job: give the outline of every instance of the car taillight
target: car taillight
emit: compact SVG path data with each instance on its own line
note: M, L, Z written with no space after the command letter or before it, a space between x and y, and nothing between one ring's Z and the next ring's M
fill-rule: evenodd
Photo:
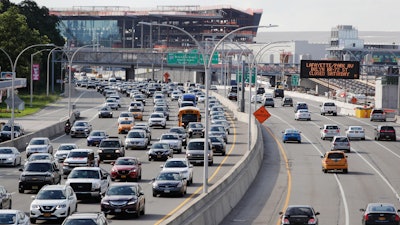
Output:
M335 132L340 133L340 130L339 129Z
M324 133L327 133L329 131L325 130L324 129Z
M290 224L289 219L288 218L284 218L283 220L283 224Z
M399 215L395 215L395 221L398 222L400 221L400 219Z
M315 218L310 218L308 222L308 224L315 224L316 222Z
M368 221L369 219L369 218L368 214L365 214L364 217L364 221Z

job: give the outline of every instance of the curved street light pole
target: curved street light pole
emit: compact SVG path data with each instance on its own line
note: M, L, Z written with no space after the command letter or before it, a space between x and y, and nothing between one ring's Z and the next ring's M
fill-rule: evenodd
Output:
M50 57L52 54L54 50L58 49L62 49L62 47L55 47L52 49L51 50L48 55L47 62L47 72L46 76L47 74L46 89L46 96L49 96L49 76L50 64L49 66ZM54 85L54 80L53 83Z
M92 47L100 45L98 44L92 44L88 45L85 45L78 48L74 51L70 59L68 56L68 53L67 56L69 63L69 75L68 80L69 78L68 85L69 83L68 100L68 118L70 118L71 114L71 91L72 83L71 85L72 79L72 63L75 56L80 50L87 47Z

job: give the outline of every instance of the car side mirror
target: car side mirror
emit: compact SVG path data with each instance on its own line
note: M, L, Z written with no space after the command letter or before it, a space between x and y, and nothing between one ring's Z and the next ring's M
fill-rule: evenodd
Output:
M30 197L32 198L31 199L33 200L37 197L34 195Z
M152 178L151 182L155 182L155 178Z
M315 215L320 215L320 213L318 212L316 212Z

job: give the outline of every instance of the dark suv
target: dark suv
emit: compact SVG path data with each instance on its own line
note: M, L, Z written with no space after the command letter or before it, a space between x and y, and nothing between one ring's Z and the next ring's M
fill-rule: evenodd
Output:
M19 181L19 193L24 193L25 190L33 190L38 191L45 185L60 184L61 180L61 174L56 161L46 160L39 160L33 161L27 163L24 167L20 169L21 173Z
M109 160L114 160L118 158L118 157L122 157L125 156L125 152L123 143L122 142L119 137L109 137L107 138L102 140L99 145L98 152L99 157L100 161Z
M263 87L259 87L256 92L258 94L264 94L265 92L265 88Z
M107 225L109 224L103 212L99 212L101 213L75 213L69 216L63 221L62 225L79 225L83 224L88 225Z
M393 126L379 125L378 127L374 129L374 134L375 140L387 140L396 141L396 132Z

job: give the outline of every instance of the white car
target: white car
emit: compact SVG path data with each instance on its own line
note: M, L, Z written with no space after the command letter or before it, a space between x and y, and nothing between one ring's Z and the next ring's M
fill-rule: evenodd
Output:
M125 149L147 149L149 141L147 137L147 134L145 130L135 129L131 129L126 136L124 145Z
M16 166L21 165L21 164L22 158L21 160L21 155L17 148L13 147L0 147L0 165L3 166L3 165Z
M160 166L162 169L162 171L177 171L181 172L182 176L187 180L187 184L189 185L193 183L193 166L189 161L187 158L170 158L164 163L165 164Z
M252 103L256 101L258 103L263 103L264 101L264 97L263 99L262 95L258 94L257 95L253 95L251 98L251 101Z
M295 120L311 120L311 113L306 109L299 109L295 114Z
M1 210L0 211L0 224L15 225L30 225L29 217L22 211L21 210L9 209L3 209Z
M53 154L53 147L51 143L49 138L45 137L35 137L37 138L32 138L26 148L26 152L28 158L32 153L48 153Z
M77 199L76 195L74 191L70 186L64 185L48 185L41 188L37 195L32 197L33 199L30 206L30 223L36 223L36 220L50 220L52 221L57 220L64 219L70 215L77 211Z
M110 98L110 97L106 99L105 106L107 106L111 108L111 109L118 110L119 106L117 100L114 98Z
M171 101L175 101L176 99L176 101L182 96L182 92L180 91L173 91L171 94Z
M78 149L78 146L74 143L62 143L64 144L60 144L60 145L57 149L57 150L54 154L54 158L59 162L63 162L67 156L69 152L73 149Z
M132 113L130 112L121 112L118 118L118 124L122 121L128 120L134 122L134 117Z
M347 130L346 131L346 135L348 138L349 139L358 139L365 140L365 131L363 127L361 126L349 126Z
M149 127L158 126L163 127L161 128L166 128L166 119L163 113L152 113L149 118L148 121L148 123Z
M144 110L144 106L143 102L139 101L132 101L129 106L129 107L133 107L138 108L143 112Z

